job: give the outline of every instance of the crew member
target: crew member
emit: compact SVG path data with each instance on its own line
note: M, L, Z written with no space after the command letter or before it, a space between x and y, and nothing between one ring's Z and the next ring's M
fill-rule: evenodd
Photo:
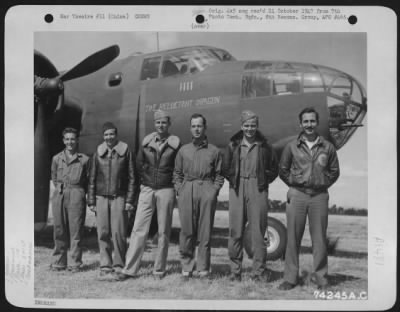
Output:
M218 148L208 142L206 135L206 119L200 114L192 114L190 121L191 125L192 142L183 146L179 151L176 157L174 175L175 188L178 194L178 204L181 227L180 238L180 248L182 268L182 276L185 281L192 276L195 266L195 251L197 240L199 242L196 268L200 277L209 277L210 268L211 234L213 225L218 193L223 184L224 180L222 173L222 156Z
M98 240L100 252L100 279L104 279L113 278L111 274L113 270L118 271L124 267L125 261L127 230L127 211L133 211L133 207L135 188L135 170L133 161L133 157L126 143L118 140L118 134L116 126L110 122L106 122L103 126L103 136L104 142L98 146L96 151L93 156L91 163L89 177L88 204L90 209L96 213ZM114 254L112 258L112 246L114 249Z
M302 130L298 137L287 144L283 151L279 167L279 177L289 186L286 209L287 219L287 245L285 257L285 266L284 281L278 288L282 290L290 290L298 284L299 260L299 255L301 242L304 231L307 214L308 218L313 250L314 268L311 280L323 289L328 286L327 275L328 268L327 255L327 244L328 206L329 195L327 189L339 178L339 165L336 151L333 145L317 133L319 118L318 112L313 108L309 107L301 111L299 115L300 126Z
M154 114L154 123L156 131L146 136L143 141L141 149L138 154L137 159L137 167L141 180L140 192L133 230L131 234L129 247L126 256L125 268L120 272L116 274L116 280L124 280L129 277L135 277L139 270L140 264L144 251L152 217L155 210L156 210L158 224L158 250L155 261L153 273L154 276L161 279L165 276L169 241L171 229L173 210L175 202L175 191L173 186L172 179L176 155L180 146L180 141L178 137L170 134L168 129L171 125L170 116L165 112L161 110L157 110Z
M230 184L229 195L229 238L228 247L231 264L231 274L230 279L240 281L242 269L244 229L247 221L251 237L252 247L254 252L252 270L252 278L259 281L265 273L266 251L266 245L264 239L267 227L268 199L268 187L278 175L278 163L276 155L273 149L258 129L259 119L257 115L248 110L241 113L241 130L232 137L225 151L224 174Z
M65 270L69 262L68 269L73 272L78 272L82 266L82 240L86 211L86 197L88 165L89 158L85 155L77 152L78 148L79 134L77 130L73 128L65 128L62 133L65 149L53 157L51 169L51 177L55 190L52 201L53 218L54 226L54 238L55 246L53 255L56 256L56 261L52 263L51 268L53 271ZM67 250L70 246L70 261L67 260Z

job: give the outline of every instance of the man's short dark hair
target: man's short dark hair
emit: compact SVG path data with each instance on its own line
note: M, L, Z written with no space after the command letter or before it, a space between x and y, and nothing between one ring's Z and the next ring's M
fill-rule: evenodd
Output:
M195 113L191 116L190 121L191 123L192 119L201 118L202 118L203 122L203 126L206 126L206 119L203 115L198 113Z
M319 123L319 115L317 111L316 111L314 107L307 107L305 108L300 112L298 116L299 116L299 120L301 124L302 120L302 118L304 114L309 113L314 113L316 117L317 122Z
M103 135L104 133L104 132L108 130L113 129L115 130L115 134L118 134L118 131L116 126L111 122L105 122L103 125L102 129L103 131Z
M75 136L77 139L79 136L79 132L74 128L70 127L67 127L63 130L62 135L63 139L64 137L64 135L68 133L72 133L76 135Z

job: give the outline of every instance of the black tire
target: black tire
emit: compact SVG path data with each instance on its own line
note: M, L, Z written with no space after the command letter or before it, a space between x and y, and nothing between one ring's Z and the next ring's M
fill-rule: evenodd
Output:
M283 223L276 219L268 216L268 225L267 230L269 237L269 243L268 241L266 232L265 238L265 242L267 245L267 261L273 261L279 259L284 258L285 248L286 250L287 235L286 228ZM246 225L244 237L244 248L250 259L253 257L249 227Z

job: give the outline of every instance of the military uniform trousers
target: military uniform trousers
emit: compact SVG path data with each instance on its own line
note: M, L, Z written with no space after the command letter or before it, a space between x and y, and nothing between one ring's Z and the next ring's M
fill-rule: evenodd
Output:
M52 202L52 206L54 229L54 236L55 246L53 254L56 258L53 265L61 268L65 268L68 262L71 267L76 267L82 265L82 246L83 232L86 213L86 209L85 192L83 188L78 185L77 186L71 185L64 188L62 193L58 192L54 195ZM67 250L70 246L70 260L67 259Z
M182 268L183 272L193 272L195 265L195 251L198 240L197 262L196 267L199 272L210 272L211 242L211 237L217 200L217 189L211 180L195 180L193 181L184 181L179 192L178 201L179 213L181 226L180 239L180 248Z
M127 244L127 212L125 209L125 196L96 196L96 206L98 242L100 251L100 269L123 268L125 263L125 256ZM112 258L112 251L114 248L114 254Z
M265 269L266 255L266 245L264 240L264 236L267 228L268 200L268 191L259 191L258 186L257 178L253 177L245 178L241 177L238 188L238 192L231 188L229 192L229 233L228 250L231 263L231 271L236 274L240 274L242 269L244 229L248 221L249 225L253 255L253 262L252 269L255 274L262 274Z
M167 258L172 221L172 217L175 200L175 192L174 188L165 188L156 190L142 184L133 229L130 238L129 247L126 256L125 266L122 273L134 276L139 270L140 264L145 248L151 221L155 209L157 209L158 233L158 249L155 261L154 268L154 273L164 273L166 269Z
M294 188L290 188L287 195L288 201L286 206L287 224L287 244L285 258L285 265L284 280L296 285L298 281L299 263L299 255L302 237L303 237L307 214L309 221L309 227L312 243L313 255L314 263L313 268L318 284L323 285L327 283L326 277L328 268L327 259L327 239L326 234L328 222L328 204L329 194L325 192L312 196L297 190Z

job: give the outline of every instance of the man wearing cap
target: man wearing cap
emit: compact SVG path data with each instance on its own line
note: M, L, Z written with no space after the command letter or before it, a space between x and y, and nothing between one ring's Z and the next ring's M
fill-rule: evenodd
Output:
M89 158L85 155L77 152L78 146L79 134L77 130L73 128L65 128L62 134L65 149L53 157L51 169L51 177L55 190L52 200L53 219L54 227L54 238L55 246L53 255L56 256L55 262L50 266L51 270L57 271L66 269L69 261L68 269L73 272L77 272L81 269L82 261L82 248L81 244L82 240L86 211L86 198L88 163ZM70 245L70 260L67 262L67 250Z
M126 143L118 140L117 135L117 128L110 122L106 122L103 126L103 136L104 142L98 146L96 151L93 156L91 163L89 177L88 204L90 209L96 213L97 219L97 226L98 240L100 252L100 279L107 279L112 277L109 273L120 270L124 267L125 261L127 230L127 212L133 210L133 206L135 189L135 173L133 157ZM112 246L114 249L114 255L112 258Z
M327 189L339 178L339 165L335 147L316 132L319 120L319 114L313 107L308 107L300 112L299 117L301 132L298 137L287 144L282 153L279 169L279 177L289 186L286 209L287 221L287 244L285 256L285 263L284 282L279 286L279 290L290 290L298 284L299 256L301 242L305 227L307 214L308 215L310 234L312 242L314 265L314 270L311 280L317 284L322 290L328 286L327 275L328 266L327 259L327 238L326 234L328 222L328 203L329 195Z
M180 141L178 137L170 134L168 131L171 124L170 117L167 113L161 110L157 110L154 114L154 125L156 131L146 136L143 141L142 145L137 157L137 167L140 177L140 192L134 225L130 238L130 242L126 257L125 267L122 271L116 273L116 280L122 281L127 278L137 276L144 251L152 217L156 210L158 225L158 250L155 261L153 272L154 276L161 279L165 276L169 242L172 220L172 216L175 200L175 191L173 186L172 179L176 155L180 147Z
M224 180L222 173L222 155L217 147L209 143L205 134L206 128L206 119L200 114L195 113L191 117L190 122L191 126L192 142L182 146L177 155L175 161L174 180L175 186L178 196L178 204L181 227L180 238L180 248L183 280L187 280L192 276L195 266L195 249L198 240L199 242L196 268L200 277L208 277L210 270L211 232L213 225L218 193L223 184Z
M252 278L259 281L265 272L266 248L264 237L267 227L268 197L268 187L278 175L278 162L275 152L262 134L258 130L258 116L250 111L243 111L241 117L241 130L232 137L225 151L224 174L230 184L229 195L229 224L230 234L228 244L228 248L231 265L231 280L241 281L244 230L247 221L250 231L253 253Z

